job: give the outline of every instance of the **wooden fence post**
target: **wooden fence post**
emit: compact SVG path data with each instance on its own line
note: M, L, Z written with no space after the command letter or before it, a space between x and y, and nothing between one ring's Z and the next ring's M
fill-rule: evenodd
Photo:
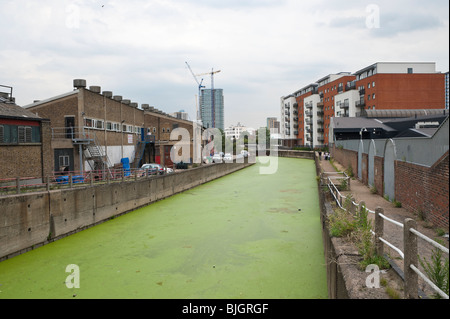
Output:
M379 256L383 256L384 252L384 247L383 243L379 238L383 236L384 230L384 221L380 214L383 214L384 210L380 207L376 207L375 212L375 242L376 254Z
M73 186L72 172L71 174L70 172L68 179L69 177L69 187L72 188Z
M48 192L50 189L50 176L47 175L46 180L46 186Z
M404 272L405 282L404 295L405 299L418 299L418 275L411 269L410 265L414 265L417 267L418 258L417 253L417 237L410 230L411 228L416 229L416 221L412 219L408 218L404 220L404 239L403 237L404 244Z

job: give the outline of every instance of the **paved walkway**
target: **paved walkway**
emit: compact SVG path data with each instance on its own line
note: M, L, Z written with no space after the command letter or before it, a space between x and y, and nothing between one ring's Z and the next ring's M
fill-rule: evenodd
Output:
M356 203L364 201L368 209L373 210L378 207L383 208L385 216L398 222L403 223L404 219L409 218L415 219L417 223L417 230L426 236L432 239L440 239L440 243L449 248L448 238L438 237L435 230L424 221L420 221L418 217L404 208L395 208L392 203L384 199L382 196L371 193L369 187L365 185L356 178L353 178L350 183L350 191L343 191L340 193L344 196L351 193ZM384 226L384 234L383 238L403 251L403 229L391 222L385 221ZM418 241L418 253L420 257L429 259L434 247L425 241L419 238ZM385 251L399 267L403 271L403 260L396 251L385 245ZM323 172L334 172L335 168L331 165L330 161L322 159L320 163ZM420 282L418 287L428 294L430 291L426 283ZM338 170L345 171L345 168L334 160L334 164ZM374 214L368 214L373 218Z

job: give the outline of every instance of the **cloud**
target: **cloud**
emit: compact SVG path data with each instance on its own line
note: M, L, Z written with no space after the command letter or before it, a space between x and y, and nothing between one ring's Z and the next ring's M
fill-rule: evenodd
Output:
M15 86L16 101L22 105L70 91L75 78L85 78L89 85L96 85L137 102L151 104L166 112L195 109L195 97L199 89L185 63L189 63L195 74L207 72L213 68L221 71L215 78L216 87L224 88L226 125L241 123L255 127L264 126L266 117L279 115L279 99L328 74L344 71L352 72L378 61L393 60L436 61L443 71L448 70L448 2L440 0L424 3L417 0L381 1L348 1L320 0L307 2L294 0L196 0L130 0L126 1L112 0L43 0L38 2L21 0L1 0L0 11L4 13L0 22L2 41L0 48L0 84ZM367 28L367 6L374 3L380 8L380 28ZM204 76L204 85L210 87L210 77Z

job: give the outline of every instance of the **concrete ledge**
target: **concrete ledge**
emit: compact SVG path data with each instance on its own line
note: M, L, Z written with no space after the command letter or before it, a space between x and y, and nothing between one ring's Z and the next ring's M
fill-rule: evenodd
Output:
M207 165L167 175L154 176L141 180L81 187L28 194L12 195L0 198L0 261L4 260L103 222L113 217L121 215L152 203L234 172L252 165L247 163L224 163Z

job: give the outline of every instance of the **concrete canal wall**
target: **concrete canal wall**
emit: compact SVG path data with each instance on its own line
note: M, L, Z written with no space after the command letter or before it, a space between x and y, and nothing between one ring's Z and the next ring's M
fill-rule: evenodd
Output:
M216 179L244 168L253 164L227 164L223 163L203 166L167 175L155 176L135 181L127 181L57 190L37 193L14 195L0 198L0 261L17 255L92 226L151 203Z

